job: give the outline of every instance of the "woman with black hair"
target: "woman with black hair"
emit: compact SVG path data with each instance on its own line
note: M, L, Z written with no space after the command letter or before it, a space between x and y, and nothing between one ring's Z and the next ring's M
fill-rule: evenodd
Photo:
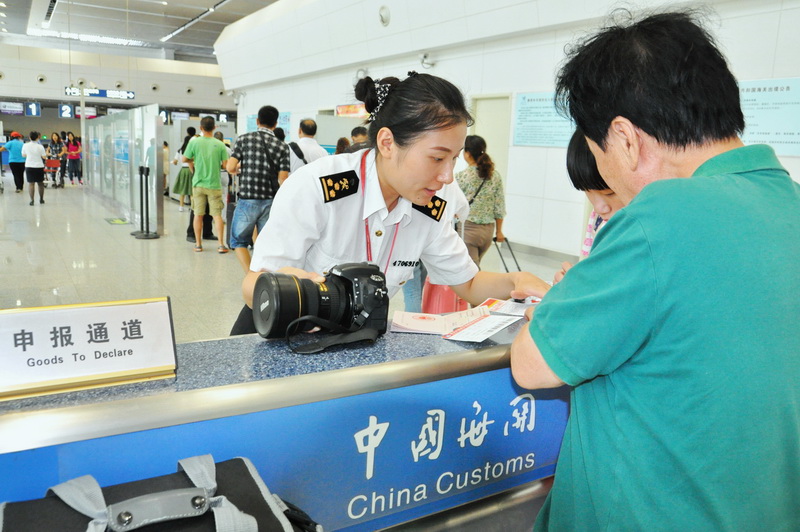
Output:
M583 191L593 208L588 220L586 231L580 254L581 260L589 255L597 233L611 217L616 212L624 206L623 202L607 184L598 171L595 158L590 150L583 131L578 127L573 134L567 149L566 165L571 184L578 190ZM554 283L560 282L566 273L573 265L568 262L563 262L561 270L555 274Z
M49 144L46 150L47 158L51 160L58 160L61 165L61 170L55 173L53 180L54 183L53 188L63 188L65 175L63 171L66 158L67 149L61 137L57 132L52 132Z
M486 151L486 142L481 136L470 135L465 138L464 157L469 167L458 173L455 178L468 200L470 207L470 213L464 224L464 239L473 262L479 266L482 258L491 245L494 236L498 242L503 242L505 238L502 232L502 224L505 213L504 189L501 176L495 169L494 163Z
M182 156L189 142L197 131L193 128L189 128L183 142L181 146L177 151L172 163L176 165L181 161L181 168L174 184L172 191L179 196L179 211L184 212L184 197L191 198L192 190L192 182L193 172L188 162L182 162ZM189 130L194 130L192 133Z
M412 275L420 259L425 263L432 282L452 286L457 295L476 306L489 297L502 298L541 295L548 284L527 272L505 274L480 272L444 213L446 202L437 195L444 185L453 181L453 168L472 120L460 91L448 81L438 77L413 72L404 81L394 77L380 79L362 78L355 87L356 98L363 101L368 112L370 149L323 158L302 167L284 182L275 198L269 220L255 244L250 270L243 283L243 294L250 307L256 280L265 271L285 273L320 283L325 279L320 275L340 263L370 261L384 271L390 298Z

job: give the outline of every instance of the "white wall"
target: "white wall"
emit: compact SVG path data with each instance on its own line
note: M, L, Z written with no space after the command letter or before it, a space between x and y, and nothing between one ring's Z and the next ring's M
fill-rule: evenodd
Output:
M553 91L554 77L566 44L597 27L603 16L618 6L618 2L583 0L441 0L434 2L418 0L282 0L226 28L215 46L225 87L242 93L239 102L239 130L244 131L247 114L254 114L261 105L270 104L292 113L292 129L296 129L299 118L316 115L317 110L355 102L352 92L357 69L366 67L373 78L392 74L403 78L408 70L425 71L451 80L469 96ZM509 167L506 183L508 215L503 230L512 241L573 255L578 254L583 227L583 196L570 187L565 168L565 149L507 146ZM800 0L715 1L711 26L738 79L800 77L800 62L796 53L800 46ZM269 48L280 42L279 53L266 53L256 61L243 51L260 43ZM389 26L383 27L377 18L380 5L389 6L392 17ZM785 158L781 159L797 179L800 175L800 158ZM434 68L422 69L418 56L426 50L436 62ZM642 0L627 5L656 6L661 3Z

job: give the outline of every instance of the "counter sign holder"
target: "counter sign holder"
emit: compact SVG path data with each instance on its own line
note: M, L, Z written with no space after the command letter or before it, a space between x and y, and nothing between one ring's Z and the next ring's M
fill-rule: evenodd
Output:
M173 323L169 298L158 298L74 305L0 310L0 363L4 369L0 373L0 401L92 388L175 377L177 365Z

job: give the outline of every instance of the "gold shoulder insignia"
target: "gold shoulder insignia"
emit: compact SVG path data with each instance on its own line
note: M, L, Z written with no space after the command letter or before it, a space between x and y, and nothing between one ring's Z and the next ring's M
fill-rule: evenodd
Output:
M421 206L414 204L413 208L438 222L442 217L447 203L445 200L434 195L426 206Z
M319 178L322 188L325 203L340 199L356 193L359 186L359 179L357 173L352 170L342 172L325 176Z

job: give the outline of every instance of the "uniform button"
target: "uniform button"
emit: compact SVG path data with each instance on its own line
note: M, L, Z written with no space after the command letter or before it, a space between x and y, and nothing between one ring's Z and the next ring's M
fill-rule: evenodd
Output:
M380 230L377 230L375 233L375 234L377 237L381 237L383 234L384 233Z

